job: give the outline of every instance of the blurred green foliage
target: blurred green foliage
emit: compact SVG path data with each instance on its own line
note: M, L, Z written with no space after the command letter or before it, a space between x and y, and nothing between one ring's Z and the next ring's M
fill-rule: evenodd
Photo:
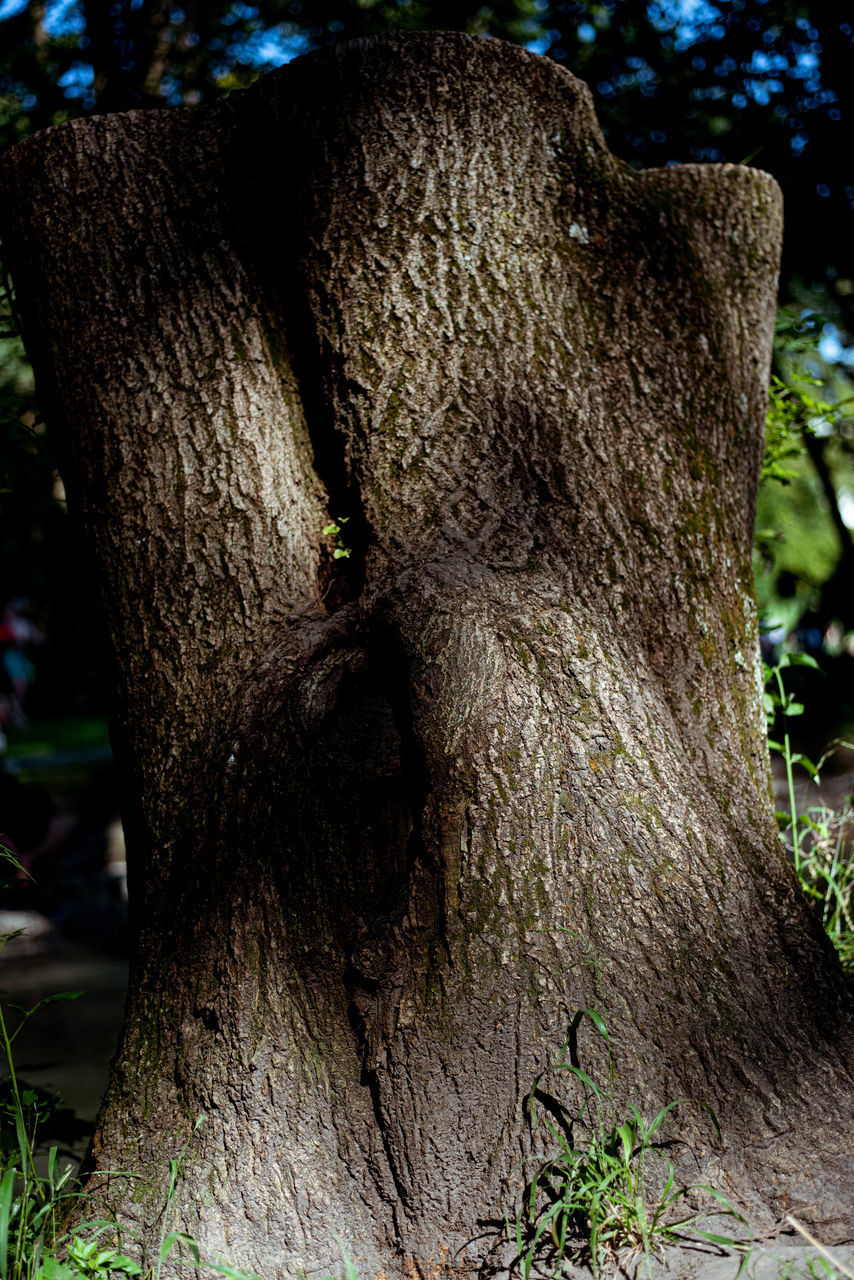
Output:
M820 354L826 323L820 314L781 310L776 329L765 460L758 499L755 542L755 570L760 615L793 630L804 618L823 635L834 622L843 634L854 629L854 543L849 525L854 525L854 382L843 366L829 362Z

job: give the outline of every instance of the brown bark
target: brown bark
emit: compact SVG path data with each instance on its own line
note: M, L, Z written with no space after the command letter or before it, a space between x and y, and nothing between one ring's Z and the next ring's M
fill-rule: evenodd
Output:
M780 194L768 175L727 165L635 173L607 153L585 87L555 65L500 42L446 35L389 38L303 59L219 107L78 121L25 142L5 159L6 219L34 357L70 454L73 498L96 556L118 669L118 738L126 771L138 934L127 1023L93 1154L100 1167L143 1170L143 1183L109 1182L126 1221L155 1231L169 1154L203 1110L178 1204L183 1224L212 1252L271 1277L335 1267L337 1233L363 1276L470 1272L495 1245L496 1223L521 1189L520 1162L533 1142L523 1098L560 1047L576 1008L608 1007L620 1105L699 1097L721 1116L724 1150L698 1118L689 1136L700 1170L762 1221L795 1207L830 1239L851 1231L851 1003L831 951L794 884L771 815L749 555L779 250ZM353 556L335 563L325 523L343 514Z

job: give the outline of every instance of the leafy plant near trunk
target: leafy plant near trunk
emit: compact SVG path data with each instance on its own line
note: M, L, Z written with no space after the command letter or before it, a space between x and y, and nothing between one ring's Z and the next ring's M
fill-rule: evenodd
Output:
M31 1104L26 1090L18 1091L8 1028L0 1009L0 1023L8 1067L13 1083L13 1101L3 1122L12 1121L18 1142L12 1152L4 1157L0 1179L0 1277L4 1280L118 1280L119 1276L142 1280L164 1280L167 1263L178 1261L173 1256L183 1249L196 1271L212 1271L233 1280L261 1280L256 1275L244 1273L223 1262L203 1261L197 1242L185 1232L166 1229L190 1138L170 1166L169 1189L156 1259L139 1262L124 1253L122 1228L117 1222L101 1219L82 1223L68 1230L63 1228L74 1201L82 1197L70 1162L60 1172L58 1148L48 1150L48 1174L39 1176L35 1162L39 1125L47 1116Z
M850 798L841 814L824 807L811 808L799 819L809 832L811 839L807 850L801 849L799 877L802 888L815 902L825 929L838 954L844 970L854 978L854 862L852 858L850 832L854 817Z
M21 1087L15 1067L12 1046L24 1025L41 1005L78 996L80 992L69 992L49 997L27 1010L11 1004L7 1009L19 1015L17 1025L11 1028L5 1009L0 1004L0 1039L10 1086L9 1096L0 1114L0 1280L64 1280L56 1255L62 1236L60 1225L64 1212L77 1195L71 1164L60 1170L58 1149L52 1146L47 1155L47 1172L43 1175L37 1172L35 1156L38 1146L38 1131L47 1115L47 1108L35 1091ZM26 874L11 852L0 845L0 860L16 874ZM0 937L0 953L20 931Z
M784 729L779 738L769 740L769 747L781 755L786 771L788 810L776 813L781 834L790 847L794 868L802 889L814 902L824 928L831 940L847 973L854 976L854 860L850 833L854 827L854 806L850 797L841 813L825 806L811 806L799 813L793 769L799 765L818 783L821 769L834 749L851 744L835 743L816 764L793 748L788 727L789 718L801 716L805 707L785 688L783 671L796 665L819 669L819 664L810 655L785 652L775 666L766 666L766 708L770 728L779 717Z
M824 316L814 312L801 314L782 308L778 312L775 328L774 350L777 360L787 367L787 378L772 374L769 390L769 407L766 422L766 445L761 477L788 483L796 475L790 466L805 450L804 437L835 430L850 419L853 397L834 398L825 380L800 367L798 362L806 358L818 356L819 347L827 322Z
M545 1262L553 1274L560 1275L568 1261L588 1261L596 1277L607 1263L624 1264L650 1259L669 1245L690 1238L740 1249L737 1241L699 1228L699 1222L709 1216L710 1209L699 1212L689 1205L700 1193L717 1202L711 1212L746 1222L716 1189L704 1185L677 1186L673 1164L666 1155L661 1131L671 1113L692 1100L681 1098L664 1105L649 1122L631 1103L626 1117L621 1119L615 1104L613 1063L607 1024L601 1013L590 1008L577 1012L554 1069L566 1073L580 1088L581 1102L553 1120L536 1106L542 1074L536 1078L527 1097L535 1127L555 1141L555 1153L537 1163L526 1188L523 1206L516 1218L515 1237L521 1276L528 1280L536 1263ZM585 1016L606 1045L610 1081L605 1089L580 1067L572 1049L576 1033ZM709 1115L719 1141L720 1129L715 1113L704 1103L699 1104Z
M201 1116L177 1157L171 1159L167 1196L156 1259L140 1263L123 1253L122 1229L117 1222L100 1219L66 1229L66 1219L81 1195L71 1161L61 1168L59 1148L51 1146L46 1153L47 1173L38 1173L37 1157L45 1148L39 1137L52 1109L36 1091L22 1086L15 1067L13 1045L26 1022L43 1005L76 998L83 993L74 991L49 996L28 1009L0 1003L0 1043L10 1088L8 1100L0 1110L0 1280L116 1280L121 1276L152 1280L162 1280L165 1264L182 1246L197 1269L212 1271L233 1280L260 1280L221 1262L203 1262L196 1241L184 1232L169 1229L169 1220L175 1206L176 1194L189 1144L203 1121ZM27 874L9 850L0 845L0 860L18 874ZM20 931L0 936L0 953ZM10 1010L18 1015L17 1026L11 1027L7 1015Z

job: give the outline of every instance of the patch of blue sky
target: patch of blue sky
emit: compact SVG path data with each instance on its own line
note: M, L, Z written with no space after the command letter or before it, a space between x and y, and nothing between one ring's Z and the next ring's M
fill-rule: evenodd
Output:
M160 95L165 98L168 104L174 106L181 105L183 101L183 97L179 83L172 75L166 74L161 79L159 90Z
M744 81L744 92L761 106L768 106L774 93L782 93L784 87L781 81L774 79L756 79L748 77Z
M528 51L540 54L546 53L554 44L560 40L561 32L557 30L550 30L525 43L525 47ZM590 22L581 22L576 29L576 34L579 40L584 43L592 43L596 38L596 28Z
M695 86L690 89L690 97L696 101L711 101L722 100L726 98L729 91L725 85L719 84L704 86Z
M755 49L752 54L750 62L745 69L759 75L764 75L770 72L779 71L784 72L788 68L789 60L785 55L779 52L771 52L761 49Z
M790 79L803 79L818 88L820 83L820 51L813 45L795 45L788 54L778 51L754 50L749 63L745 65L745 70L752 74L766 77L766 85L771 82L767 79L769 73L779 73Z
M80 3L76 0L56 0L47 6L43 24L46 31L51 37L66 35L81 35L85 29L85 18Z
M281 26L259 30L248 34L246 38L235 44L231 50L239 62L245 65L261 67L276 67L284 65L307 51L311 46L310 36L288 23ZM246 10L251 6L240 6Z
M79 35L84 31L85 23L82 8L78 0L53 0L46 5L43 23L45 29L50 36L60 36L68 34ZM22 12L26 7L28 0L0 0L0 22L13 17Z
M841 334L838 328L832 324L826 324L818 348L819 353L825 361L831 364L844 364L848 366L854 366L854 346L844 346L841 340Z
M243 21L252 21L258 17L259 11L257 7L249 4L243 3L242 0L235 0L228 13L223 16L222 21L225 25L233 25L238 22Z
M94 70L91 65L81 62L73 62L70 68L59 78L58 83L67 98L84 97L94 82Z
M672 33L675 41L675 47L680 50L687 49L703 35L714 34L723 36L725 30L720 22L721 12L719 7L708 0L656 0L650 5L649 12L651 21L658 30Z
M699 38L708 34L723 35L725 30L720 24L721 12L717 5L707 0L654 0L649 10L651 20L658 29L673 34L677 48L687 48ZM549 32L526 42L525 46L529 51L542 54L546 52L560 34ZM597 34L595 24L583 20L576 28L576 36L584 43L593 43ZM549 0L534 0L533 6L536 13L544 13L549 7Z
M796 64L798 72L803 78L808 78L812 72L816 71L820 65L820 60L817 52L812 48L803 48L796 54Z

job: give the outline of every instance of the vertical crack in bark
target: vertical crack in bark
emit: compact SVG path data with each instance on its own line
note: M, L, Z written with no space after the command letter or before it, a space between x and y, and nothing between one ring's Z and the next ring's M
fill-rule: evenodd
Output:
M305 197L301 198L300 181L309 165L299 146L256 98L247 97L228 158L229 182L238 227L243 237L243 256L268 302L270 314L276 318L277 332L270 335L271 347L283 353L296 378L313 453L313 465L328 497L327 523L341 523L341 548L318 528L318 540L323 546L318 572L318 586L322 604L331 613L359 597L364 585L368 531L360 489L348 465L346 440L337 421L329 389L345 376L341 354L318 327L305 265L309 235L305 220ZM283 203L273 200L264 180L271 148L287 151L280 162L291 171L297 197ZM333 329L344 329L343 316L334 320ZM334 549L344 549L350 554L335 558Z
M316 760L308 766L311 775L320 767L326 777L326 815L318 830L318 840L331 839L330 859L336 858L333 848L343 848L350 868L320 868L325 881L341 877L350 886L348 907L338 926L344 961L342 974L363 1086L368 1091L388 1175L376 1170L376 1191L391 1208L398 1240L404 1241L413 1224L410 1219L413 1172L401 1166L406 1154L384 1104L380 1079L397 1032L399 1006L420 978L413 972L412 933L430 933L429 921L440 916L437 875L426 854L423 827L428 785L424 752L416 735L410 703L410 669L401 641L388 626L371 626L361 633L369 656L364 669L339 687L335 706L316 731ZM333 834L340 824L341 841Z
M397 1199L384 1192L381 1178L377 1178L377 1189L389 1205L398 1241L402 1241L410 1224L401 1220L408 1217L410 1206L410 1198L406 1183L399 1173L395 1152L389 1138L387 1118L383 1109L377 1069L369 1064L369 1047L366 1032L364 1010L359 1003L359 994L370 997L378 993L380 983L371 983L362 975L351 969L345 977L351 993L350 1018L356 1040L357 1048L362 1060L362 1083L368 1090L389 1176L397 1195Z

